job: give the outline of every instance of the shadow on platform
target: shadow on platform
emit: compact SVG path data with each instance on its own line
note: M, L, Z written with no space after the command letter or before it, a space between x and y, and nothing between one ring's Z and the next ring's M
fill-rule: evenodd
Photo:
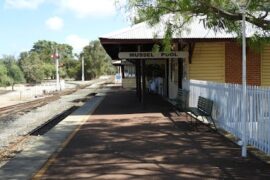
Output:
M170 104L160 96L156 94L146 94L144 103L142 104L137 96L135 91L127 91L120 89L116 90L118 91L113 91L108 93L108 94L101 105L98 108L95 112L94 115L98 115L98 114L102 115L109 114L128 114L149 113L161 113L165 115L163 116L170 116L170 113L174 113L175 111L172 105Z
M53 162L43 176L43 179L132 179L150 179L161 180L166 179L170 180L175 179L270 179L270 166L252 157L244 159L240 156L241 149L237 146L214 132L204 131L205 126L199 131L190 131L186 117L174 115L173 107L161 98L154 95L148 96L143 106L136 97L135 92L119 90L120 91L108 93L108 95L90 118L80 129L74 137L53 161ZM179 123L177 129L172 123L170 118Z

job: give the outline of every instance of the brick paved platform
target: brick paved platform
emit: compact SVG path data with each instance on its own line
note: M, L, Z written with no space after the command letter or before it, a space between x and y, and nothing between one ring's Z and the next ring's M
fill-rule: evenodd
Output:
M106 179L110 180L119 179L166 179L170 180L175 179L270 179L270 166L251 156L246 159L240 157L241 152L240 148L216 133L211 131L206 127L200 126L199 131L195 131L191 130L189 122L185 120L185 116L177 116L170 105L158 96L152 95L148 97L144 106L139 103L134 92L121 90L109 93L91 117L80 129L67 145L54 159L49 162L47 170L42 175L42 179ZM177 127L172 121L176 121Z

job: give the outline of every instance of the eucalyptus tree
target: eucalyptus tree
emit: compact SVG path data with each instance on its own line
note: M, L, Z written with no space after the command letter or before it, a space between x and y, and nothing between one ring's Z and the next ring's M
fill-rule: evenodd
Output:
M217 31L234 32L240 35L241 33L241 25L242 15L235 3L239 0L126 0L126 4L124 6L128 12L130 12L131 19L135 24L144 21L148 21L151 25L158 23L164 15L173 14L173 18L168 19L166 29L167 35L170 36L174 32L180 32L184 24L188 24L195 16L203 22L205 27L211 28ZM270 18L269 14L270 8L270 0L252 0L246 11L246 21L252 25L258 30L254 32L252 39L255 43L268 41L270 26Z
M4 56L3 60L7 68L7 74L10 80L8 84L12 86L12 90L14 90L14 86L19 83L24 83L25 81L24 75L22 71L18 65L18 63L14 56Z
M0 60L2 61L4 66L5 66L6 72L4 69L4 81L3 85L10 85L12 86L12 90L14 90L15 83L16 84L25 82L24 75L18 64L18 63L14 56L2 56L4 57Z
M24 74L26 81L30 83L38 83L42 82L43 79L44 81L45 76L43 66L44 68L44 63L40 58L39 54L36 52L29 52L31 53L27 53L27 56L25 53L20 57L19 62L21 68Z
M102 75L109 74L111 74L115 72L113 65L111 64L111 60L109 56L107 55L100 42L98 41L91 41L85 48L84 46L83 52L78 56L80 57L83 55L85 63L85 79L92 79ZM81 76L81 70L80 68L78 75L77 73L77 75L78 80Z
M74 72L76 68L76 63L78 62L74 59L73 52L73 47L67 44L60 44L53 41L41 40L40 40L34 43L32 48L29 52L25 52L21 53L19 63L22 68L22 63L23 61L25 65L27 60L31 62L32 61L29 57L29 56L34 57L39 59L41 63L39 68L41 75L45 78L51 79L55 78L55 67L54 63L55 63L51 56L55 53L56 49L57 49L59 54L60 60L60 69L61 67L60 73L61 77L65 78L66 77L74 78ZM37 62L39 61L34 61L31 63ZM30 73L29 71L28 74Z
M10 84L10 78L8 76L8 71L6 66L3 61L0 61L0 86L6 86Z

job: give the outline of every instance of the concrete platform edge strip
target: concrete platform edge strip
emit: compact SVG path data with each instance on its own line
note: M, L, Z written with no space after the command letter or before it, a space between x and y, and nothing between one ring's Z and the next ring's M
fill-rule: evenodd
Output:
M40 170L53 154L59 152L67 143L66 139L74 133L76 129L86 122L86 121L103 100L105 96L105 94L96 96L87 102L81 107L74 112L69 116L62 121L46 134L35 141L31 144L28 144L26 148L14 158L5 165L0 169L0 179L21 179L30 179Z

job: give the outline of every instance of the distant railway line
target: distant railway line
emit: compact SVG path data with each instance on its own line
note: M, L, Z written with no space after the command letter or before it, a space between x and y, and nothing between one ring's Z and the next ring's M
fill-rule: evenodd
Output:
M93 84L100 82L102 82L102 80L97 80L93 82L85 85L80 85L75 88L70 89L59 92L53 93L41 98L34 100L26 102L8 106L2 107L0 109L0 117L3 121L4 120L3 118L7 116L22 112L27 112L31 110L45 105L49 103L50 102L60 99L61 95L62 96L68 95L74 93L79 89L82 89L87 87Z
M59 99L60 96L54 95L52 96L46 97L39 99L22 103L17 104L0 108L0 118L7 116L11 114L22 112L25 112L32 109L45 105L49 102Z
M67 95L74 93L79 89L83 89L92 85L93 84L104 82L97 87L96 87L94 91L93 91L85 97L84 98L80 98L73 102L84 102L95 96L95 95L103 86L109 82L111 82L111 78L107 80L97 80L91 83L84 85L77 86L76 88L70 89L65 91L59 92L52 94L49 96L31 101L10 106L8 106L0 108L0 117L3 121L4 118L1 117L7 116L7 115L16 113L29 111L33 109L44 105L50 102L54 101L58 99L62 96ZM62 120L69 115L79 107L75 105L70 108L56 115L51 119L48 119L48 121L24 135L22 136L18 136L15 141L11 142L6 148L2 149L0 149L0 162L3 161L10 159L13 155L11 154L15 154L20 151L23 144L32 136L37 136L45 134L48 131Z

